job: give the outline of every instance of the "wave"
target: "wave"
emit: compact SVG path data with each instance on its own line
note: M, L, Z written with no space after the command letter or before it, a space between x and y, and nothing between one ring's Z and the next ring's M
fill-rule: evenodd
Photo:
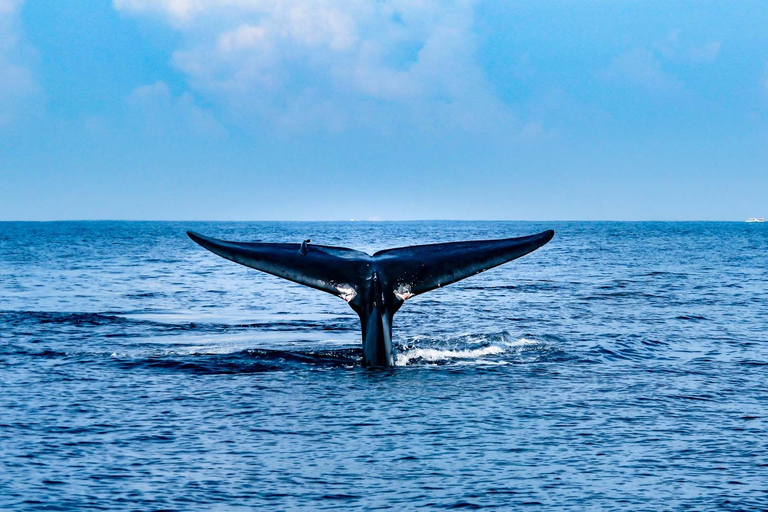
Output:
M485 356L502 354L505 352L504 348L497 346L492 346L469 350L442 350L429 348L421 349L413 349L397 355L396 365L401 366L405 366L412 362L416 361L433 362L446 361L450 359L477 359Z
M119 316L103 313L58 312L34 311L0 311L0 316L3 322L12 325L16 325L30 323L41 324L93 325L91 326L133 323L133 321Z
M36 359L58 360L60 364L113 365L125 370L136 371L147 370L177 371L202 374L232 374L284 370L290 367L359 367L362 359L362 350L358 347L277 347L273 349L259 349L220 345L207 347L199 346L158 350L136 349L124 351L55 350L41 347L9 346L0 351L2 358L14 358L17 364ZM441 341L437 340L412 342L405 346L396 347L395 366L425 366L465 364L516 364L555 361L563 358L563 352L551 343L525 338L510 341L503 335L462 337L458 339Z
M238 374L257 373L283 370L290 366L301 365L315 367L347 367L360 363L362 350L356 349L316 350L298 351L250 349L233 352L219 351L214 349L210 351L191 351L186 353L177 351L163 355L136 357L112 354L112 364L127 370L152 370L175 371L199 374Z
M158 321L156 312L106 312L92 313L76 312L0 311L0 321L9 332L16 334L17 343L0 347L0 354L6 357L57 359L67 363L102 364L107 361L127 369L164 369L209 373L229 373L263 371L298 364L326 366L360 365L361 349L348 335L357 332L356 319L338 316L305 319L293 318L261 318L256 322L203 323L195 319L182 319L185 315L171 315L174 321ZM561 340L514 336L505 331L457 336L419 336L395 344L395 365L400 366L463 364L514 364L557 360L564 356ZM166 338L176 333L177 338Z
M422 346L410 345L401 347L397 352L395 362L397 366L408 366L420 364L437 364L464 363L495 364L534 362L542 361L551 356L562 357L563 353L559 348L548 342L523 337L518 339L512 339L508 332L485 335L471 335L444 341L437 340L425 343L422 338L416 342Z
M258 318L255 322L251 317L228 319L191 317L184 314L159 313L155 311L103 312L94 313L86 312L14 311L0 311L0 325L6 332L21 328L25 332L33 331L43 335L56 333L56 329L63 329L87 327L102 329L94 332L109 337L130 337L193 332L210 334L240 332L252 329L267 329L271 331L294 331L303 330L333 332L357 330L356 319L350 315L327 315L327 318L285 318L281 315Z
M111 354L112 363L126 369L160 369L207 374L251 373L280 370L298 365L313 367L358 367L362 359L362 348L278 349L250 349L240 350L235 347L198 347L186 349L174 349L150 355ZM458 343L454 340L424 343L423 338L418 342L420 346L411 345L396 347L396 366L471 364L500 364L541 362L562 358L562 352L550 343L526 338L509 341L504 335L474 336L462 338ZM476 346L465 346L469 337Z

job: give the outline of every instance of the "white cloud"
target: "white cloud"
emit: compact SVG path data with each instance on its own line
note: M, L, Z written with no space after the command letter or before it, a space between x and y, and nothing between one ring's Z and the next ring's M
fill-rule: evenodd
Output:
M169 16L176 22L182 22L205 9L205 7L218 3L222 6L229 2L207 2L203 0L162 0L158 1L152 0L114 0L114 6L119 10L140 12L151 11Z
M128 103L142 113L150 133L159 137L169 133L176 133L190 130L195 135L219 137L225 134L225 130L210 113L198 106L190 93L187 92L175 97L166 83L159 81L152 84L140 86L134 89L126 99Z
M12 14L19 9L24 2L24 0L0 0L0 15Z
M245 49L253 48L259 45L264 45L267 41L264 27L245 24L235 30L222 34L218 39L217 48L222 52L228 52L237 51Z
M690 58L693 62L700 63L704 63L711 62L717 59L722 44L718 41L713 41L704 45L696 47L692 47L689 51Z
M255 118L293 127L342 129L356 123L377 123L380 127L403 115L420 126L451 124L470 129L505 117L505 108L495 99L475 58L474 0L449 0L441 3L422 0L391 0L376 2L356 0L113 0L115 7L123 12L160 17L183 35L183 45L173 55L173 65L185 74L192 88L212 102L225 106L233 118L244 120Z
M0 0L0 127L9 125L16 121L31 104L40 93L40 88L29 66L33 56L32 50L25 45L21 37L18 14L23 2L22 0Z
M621 54L613 59L608 69L603 75L607 79L621 85L627 85L641 88L656 92L676 90L682 87L682 83L673 76L663 70L661 61L649 51L644 49L634 49Z
M714 40L701 45L686 45L681 42L681 32L678 28L671 31L663 38L652 45L653 49L660 55L666 59L672 61L685 61L700 64L712 62L716 60L719 55L722 42Z
M766 64L765 69L765 71L763 75L762 83L767 93L768 91L768 64Z
M613 59L607 69L602 72L601 76L609 81L622 86L630 86L656 92L680 90L684 85L668 68L677 69L682 65L701 65L714 62L720 54L721 41L713 40L703 44L693 45L686 42L686 37L680 37L682 33L678 28L670 31L667 35L651 44L647 48L641 47L632 49L617 56Z

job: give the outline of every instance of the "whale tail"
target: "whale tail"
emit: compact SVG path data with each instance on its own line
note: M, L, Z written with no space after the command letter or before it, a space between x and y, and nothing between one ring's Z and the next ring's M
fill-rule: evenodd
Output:
M423 293L458 281L513 260L532 252L550 241L554 235L554 231L550 230L532 236L493 240L457 242L415 246L379 251L373 256L388 277L394 281L395 291L400 290L408 297Z
M224 258L246 266L307 286L327 292L348 299L351 294L350 288L354 288L357 283L362 283L366 279L371 258L368 254L350 249L310 244L306 241L300 244L284 243L248 243L224 241L188 231L187 235L199 245Z
M493 240L454 242L406 247L379 251L372 256L352 249L310 244L306 240L300 244L284 243L251 243L224 241L188 231L188 236L199 245L224 258L252 268L339 296L350 302L350 294L359 295L363 284L370 279L376 269L385 286L404 299L453 283L523 256L548 243L554 237L554 231L549 230L532 236Z
M308 239L301 244L281 243L250 243L223 241L189 231L188 236L198 244L220 256L240 264L341 297L359 314L363 330L364 364L387 366L393 364L391 341L392 317L408 298L458 281L528 254L549 242L554 237L554 231L549 230L538 234L524 237L493 240L458 242L413 246L380 251L372 255L346 248L310 244Z

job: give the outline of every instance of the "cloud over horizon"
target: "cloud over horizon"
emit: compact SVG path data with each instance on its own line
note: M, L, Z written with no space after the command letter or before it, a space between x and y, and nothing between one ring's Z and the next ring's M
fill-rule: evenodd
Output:
M27 46L23 39L19 18L19 13L25 0L0 0L0 128L9 125L19 117L24 110L30 106L40 92L40 88L31 69L30 64L34 54L33 50Z
M395 123L410 122L422 129L452 125L466 130L497 123L506 115L505 106L496 99L474 55L477 42L473 27L475 1L463 0L437 3L394 0L379 2L332 0L233 0L218 2L199 0L114 0L114 6L123 13L160 18L183 36L183 45L174 51L172 65L184 74L193 91L224 107L232 118L246 125L253 116L293 129L322 128L339 131L361 123L384 131Z
M150 134L159 137L165 136L170 132L183 132L189 129L192 134L210 137L222 137L226 132L224 127L214 118L212 114L196 104L194 99L190 93L185 92L178 96L174 96L167 84L161 80L154 83L136 87L126 98L128 105L136 109L143 115L146 128Z

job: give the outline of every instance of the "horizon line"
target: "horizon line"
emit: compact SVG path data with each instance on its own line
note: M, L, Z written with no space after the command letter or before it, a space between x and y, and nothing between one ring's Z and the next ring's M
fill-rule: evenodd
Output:
M91 222L95 223L102 222L188 222L192 223L199 222L214 222L247 223L259 222L302 223L308 222L327 223L385 223L408 222L534 222L538 223L543 222L654 222L735 222L746 223L749 218L744 220L720 219L549 219L545 220L523 219L455 219L428 218L424 219L317 219L313 220L303 219L288 219L284 220L266 219L239 220L227 219L199 219L195 220L189 219L47 219L27 220L23 219L9 220L0 220L0 223L38 223Z

